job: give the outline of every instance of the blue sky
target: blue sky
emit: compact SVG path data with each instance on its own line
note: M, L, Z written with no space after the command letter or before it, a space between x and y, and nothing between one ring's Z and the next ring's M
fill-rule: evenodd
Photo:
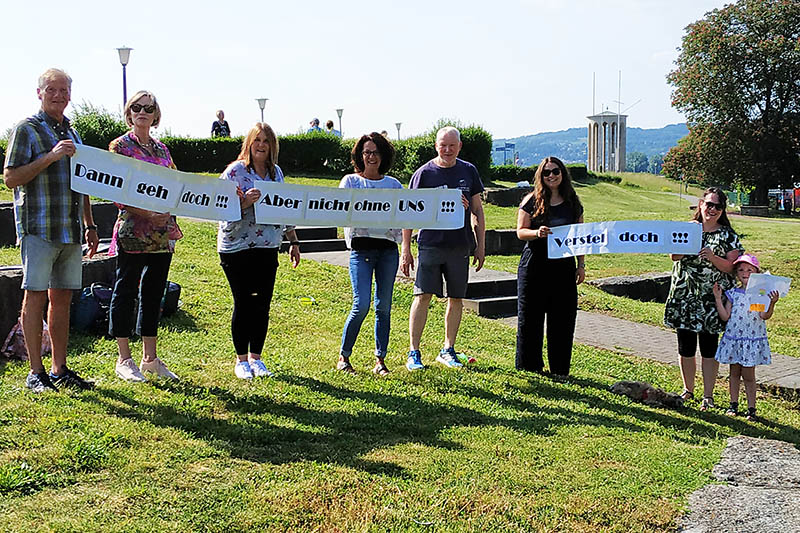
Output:
M116 111L122 107L122 76L116 48L125 45L133 48L128 69L128 94L143 88L157 95L163 111L161 130L183 135L208 136L216 109L223 108L235 134L243 133L261 116L255 98L269 97L264 117L280 134L299 132L313 117L338 122L335 108L343 108L342 126L346 137L384 128L396 137L395 122L401 122L402 137L425 131L442 116L482 125L498 138L584 126L592 108L592 72L597 72L596 110L603 104L616 111L618 71L622 70L622 109L641 100L629 110L629 127L658 127L685 120L670 104L670 89L664 78L673 66L685 27L726 2L707 0L546 0L433 2L416 0L382 2L328 1L218 1L129 3L75 0L70 2L12 2L4 7L2 105L0 109L0 133L39 108L35 92L37 76L50 65L66 69L73 78L73 103L85 101Z

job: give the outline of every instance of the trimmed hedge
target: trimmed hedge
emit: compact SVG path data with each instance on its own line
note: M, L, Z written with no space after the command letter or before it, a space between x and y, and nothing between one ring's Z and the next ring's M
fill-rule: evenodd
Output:
M491 181L509 181L513 182L526 181L533 183L535 173L539 165L524 167L509 165L499 165L491 167L489 175ZM585 164L567 164L566 166L573 181L587 181L589 174Z
M5 161L5 157L7 145L7 140L3 139L0 139L0 161L2 161L4 167Z
M279 136L279 153L278 162L286 175L339 175L354 171L349 157L357 139L342 139L323 132ZM220 172L237 157L241 148L242 138L203 138L161 137L161 141L167 145L178 169L189 172ZM403 180L408 180L416 169L436 156L434 131L422 135L392 142L396 150L396 158L388 174ZM475 165L484 180L490 175L492 137L487 131L477 126L460 128L463 146L459 157Z

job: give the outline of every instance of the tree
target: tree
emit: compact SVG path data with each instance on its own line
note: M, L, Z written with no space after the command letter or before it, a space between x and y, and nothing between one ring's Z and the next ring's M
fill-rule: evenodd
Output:
M647 163L647 172L654 174L660 174L664 163L663 156L659 154L653 154L649 159Z
M648 165L648 160L646 155L642 152L635 151L627 154L626 157L626 166L629 171L634 172L646 172Z
M87 145L103 149L108 149L110 141L124 134L130 129L119 114L112 113L102 107L98 107L86 102L82 103L75 106L75 110L70 114L73 127L77 130L83 142Z
M734 4L710 12L702 19L688 26L676 64L677 68L667 76L668 82L674 86L673 106L686 114L690 133L665 156L664 173L677 178L682 172L703 184L737 185L754 188L752 202L766 205L768 188L790 183L792 176L800 176L800 38L800 3L796 0L740 0Z

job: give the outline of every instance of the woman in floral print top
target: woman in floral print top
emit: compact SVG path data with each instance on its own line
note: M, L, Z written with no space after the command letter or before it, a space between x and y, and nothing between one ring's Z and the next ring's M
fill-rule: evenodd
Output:
M116 338L119 354L115 371L118 377L127 381L137 382L146 381L143 372L150 372L160 377L176 380L179 378L156 356L157 331L161 304L176 240L183 236L173 215L118 204L119 214L113 230L109 255L117 256L116 277L110 307L109 333ZM129 99L124 110L125 121L133 129L110 143L109 150L118 154L165 167L175 168L168 149L163 143L150 136L150 128L158 126L161 116L160 108L154 94L140 90ZM132 359L129 338L137 321L143 345L143 358L139 368ZM133 320L137 295L139 300L138 319Z
M703 225L702 248L698 255L670 254L674 262L669 293L666 304L664 321L667 326L676 329L678 344L679 360L684 388L682 395L685 399L693 398L696 368L695 357L698 339L702 358L703 396L701 411L713 407L713 388L718 372L718 362L714 359L718 342L718 335L724 331L725 325L720 318L716 308L713 290L715 282L724 289L732 288L733 284L732 272L733 264L743 250L738 236L731 226L726 213L726 197L720 188L712 187L705 190L698 204L694 220Z

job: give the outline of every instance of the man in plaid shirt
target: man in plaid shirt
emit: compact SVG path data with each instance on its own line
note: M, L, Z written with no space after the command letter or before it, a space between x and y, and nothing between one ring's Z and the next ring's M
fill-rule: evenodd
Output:
M70 303L73 289L81 289L82 260L81 245L81 217L85 226L85 237L92 257L99 241L88 197L70 190L70 158L75 152L75 144L81 140L64 114L71 97L71 78L61 69L49 69L40 76L37 92L41 105L39 113L22 121L15 127L9 140L4 170L5 184L14 192L14 210L18 242L21 247L24 297L22 307L22 324L30 365L30 372L26 379L26 386L35 393L67 387L89 389L94 386L66 366ZM48 321L53 351L50 373L45 371L41 356L44 305L49 296Z

